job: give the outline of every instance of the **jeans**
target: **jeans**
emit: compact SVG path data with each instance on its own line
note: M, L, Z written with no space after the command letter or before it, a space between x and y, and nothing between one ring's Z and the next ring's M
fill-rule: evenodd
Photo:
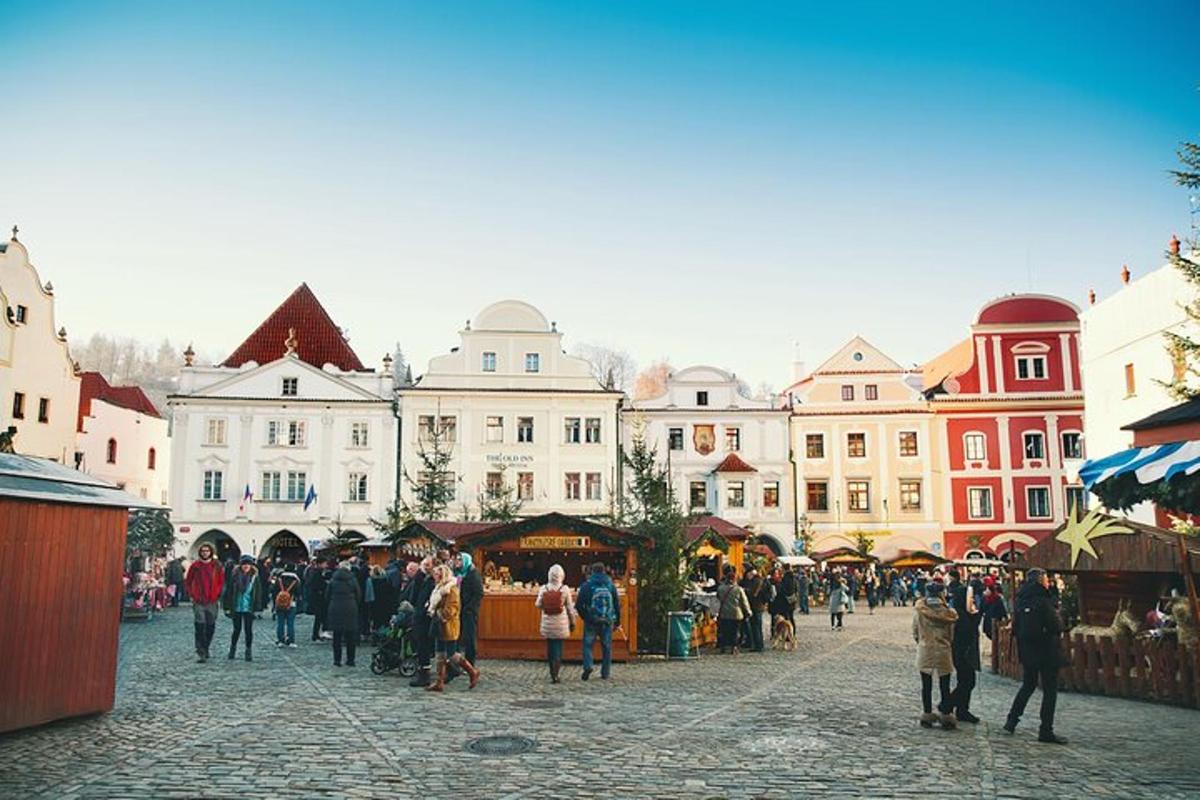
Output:
M233 629L230 647L231 652L235 650L238 643L240 633L244 627L245 635L245 644L247 652L251 650L253 639L253 628L254 614L251 612L235 612L232 617L233 623Z
M855 597L856 591L847 593L848 605L847 612L851 614L855 613Z
M608 678L611 670L613 626L607 625L593 626L589 624L585 624L582 636L582 649L583 669L589 671L593 668L593 644L599 636L602 650L601 678Z
M1040 711L1040 732L1045 733L1052 733L1056 705L1058 672L1058 667L1039 667L1023 666L1023 682L1014 700L1007 719L1014 727L1024 712L1029 700L1040 681L1042 690L1042 699Z
M757 652L762 652L765 647L763 629L763 611L752 611L749 621L749 648Z
M348 631L334 630L332 644L335 665L341 665L342 657L343 644L345 647L347 665L354 666L355 662L356 649L358 641L358 635L357 631Z
M218 604L214 603L204 604L193 603L195 647L198 655L207 654L214 636L218 611Z
M547 639L547 659L550 664L562 661L564 641L563 639ZM470 658L466 659L472 663L474 663Z
M275 610L277 641L285 643L295 643L295 620L297 613L295 604L286 610ZM286 639L285 636L285 625L286 627Z
M799 596L799 608L802 614L809 615L809 600L807 592L801 592Z
M938 676L939 694L938 710L945 715L953 711L953 702L951 698L949 674L942 674ZM920 672L922 688L922 702L924 713L928 714L932 713L932 674Z

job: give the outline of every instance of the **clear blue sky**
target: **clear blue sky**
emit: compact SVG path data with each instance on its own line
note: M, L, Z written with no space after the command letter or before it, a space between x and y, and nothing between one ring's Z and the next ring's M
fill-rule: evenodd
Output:
M1179 140L1200 136L1200 58L1192 41L1200 16L1196 3L823 3L531 3L61 3L0 1L0 155L0 225L19 223L41 273L57 287L59 319L76 337L97 331L194 343L200 351L223 356L303 279L308 281L371 364L399 339L420 373L429 357L454 345L462 322L492 300L518 296L541 307L569 338L624 346L642 363L667 355L677 366L706 361L782 388L790 379L794 341L811 368L857 332L905 363L927 360L962 336L977 307L996 295L1033 289L1084 303L1088 287L1110 294L1126 261L1137 275L1157 265L1170 234L1189 230L1189 199L1166 176Z

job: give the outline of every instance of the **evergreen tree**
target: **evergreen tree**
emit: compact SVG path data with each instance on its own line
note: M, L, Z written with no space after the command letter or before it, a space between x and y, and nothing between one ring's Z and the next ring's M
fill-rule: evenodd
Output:
M126 559L140 553L153 556L162 554L175 543L174 529L169 519L168 510L152 509L137 509L130 512L127 525L126 548Z
M453 456L453 427L442 424L441 415L434 416L432 426L421 430L418 436L417 460L419 468L415 476L405 467L402 480L411 487L413 500L411 505L401 500L411 519L439 520L443 518L457 494L457 479L450 466Z
M516 497L516 488L506 480L506 467L502 464L499 469L500 477L500 485L495 488L485 487L483 492L479 494L478 501L479 511L478 518L483 521L503 523L511 522L517 518L524 502Z
M1182 402L1200 396L1200 385L1189 379L1200 378L1200 339L1178 333L1168 332L1166 336L1168 343L1167 348L1177 367L1172 382L1165 384L1172 396ZM1200 326L1200 261L1196 260L1195 252L1200 249L1200 242L1192 240L1189 244L1192 252L1185 256L1175 240L1167 253L1168 260L1195 288L1195 294L1183 307L1187 316L1196 326ZM1182 168L1171 172L1179 185L1192 190L1200 189L1200 144L1184 142L1177 153Z

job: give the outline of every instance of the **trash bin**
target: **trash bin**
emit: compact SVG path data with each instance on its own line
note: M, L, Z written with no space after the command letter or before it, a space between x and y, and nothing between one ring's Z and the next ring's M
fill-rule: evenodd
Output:
M698 656L691 645L694 617L691 611L668 612L667 656L669 660L694 658Z

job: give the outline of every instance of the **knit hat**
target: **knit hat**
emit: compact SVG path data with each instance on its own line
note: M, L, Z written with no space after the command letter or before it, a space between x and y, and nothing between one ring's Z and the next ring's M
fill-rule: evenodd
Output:
M1028 570L1026 574L1026 581L1032 583L1040 582L1040 581L1045 574L1045 570L1036 567Z
M941 580L934 579L926 584L926 595L930 597L940 597L944 592L944 585Z
M255 560L254 557L248 554L244 554L240 557L239 562L241 564L255 564Z

